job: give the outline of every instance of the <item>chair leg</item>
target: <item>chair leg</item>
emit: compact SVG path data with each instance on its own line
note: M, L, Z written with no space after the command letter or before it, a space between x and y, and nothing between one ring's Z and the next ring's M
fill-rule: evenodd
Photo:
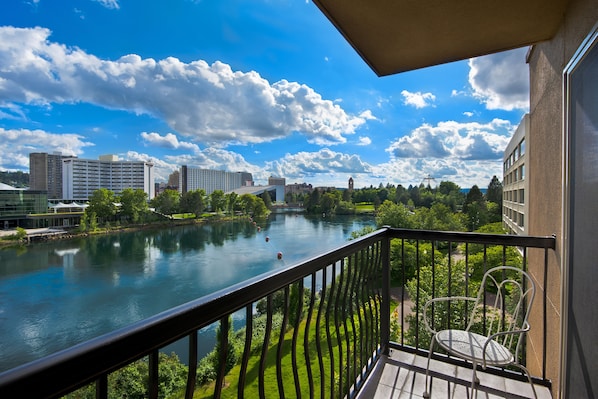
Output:
M521 369L525 374L532 388L533 394L534 394L534 398L538 399L537 394L533 382L529 373L529 372L526 367L522 365L517 363L513 363L513 365L514 365Z
M436 336L434 335L433 334L430 345L429 352L426 369L425 387L425 391L423 393L423 398L428 399L430 398L431 392L431 380L430 383L430 387L428 384L429 374L429 370L431 357L434 347L434 345L436 341Z
M479 385L480 382L478 377L477 376L477 366L476 362L473 362L472 376L471 389L471 397L472 399L475 398L474 393L477 389L476 385Z

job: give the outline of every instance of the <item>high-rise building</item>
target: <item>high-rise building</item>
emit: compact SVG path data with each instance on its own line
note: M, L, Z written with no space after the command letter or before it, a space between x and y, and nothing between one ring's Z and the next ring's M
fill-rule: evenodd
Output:
M144 161L121 161L115 156L101 156L99 160L72 158L64 159L62 168L63 196L67 200L82 201L88 200L94 191L101 188L106 188L119 195L125 188L141 189L148 195L148 199L154 198L155 194L153 163Z
M59 153L50 154L46 153L29 153L30 163L30 181L29 185L31 190L44 191L48 191L48 199L63 199L62 174L62 160L68 158L77 158L72 156L63 155Z
M245 172L229 172L217 170L193 168L183 165L181 168L179 176L179 192L184 193L202 188L208 195L217 190L221 190L225 192L231 191L238 188L246 186L253 186L253 181L251 173Z
M503 160L503 225L510 233L520 235L527 234L527 225L526 220L528 216L526 199L529 195L529 181L526 177L526 141L526 137L529 131L529 114L526 114L523 118L507 147L504 153Z

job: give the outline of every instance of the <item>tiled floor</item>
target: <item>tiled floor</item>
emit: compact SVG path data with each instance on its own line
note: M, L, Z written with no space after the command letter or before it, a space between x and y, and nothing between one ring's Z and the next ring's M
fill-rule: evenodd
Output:
M480 398L489 399L506 398L511 399L534 398L532 387L528 383L507 379L484 373L478 372L480 383L472 398L470 386L472 370L433 360L431 364L432 386L431 398L444 398L467 399ZM425 388L425 370L427 359L413 354L393 350L389 356L381 359L357 397L359 399L386 399L421 398ZM536 384L535 388L539 399L552 399L550 392L547 388Z

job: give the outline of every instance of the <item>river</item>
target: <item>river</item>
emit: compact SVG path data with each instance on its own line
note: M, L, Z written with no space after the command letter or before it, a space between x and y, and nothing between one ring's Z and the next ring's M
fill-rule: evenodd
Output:
M146 318L173 307L250 278L322 253L345 243L353 231L376 224L372 217L314 217L296 213L272 213L266 222L258 225L245 221L183 226L104 235L34 244L26 247L0 250L0 371L6 370ZM203 348L202 356L210 348ZM282 259L276 257L280 251Z

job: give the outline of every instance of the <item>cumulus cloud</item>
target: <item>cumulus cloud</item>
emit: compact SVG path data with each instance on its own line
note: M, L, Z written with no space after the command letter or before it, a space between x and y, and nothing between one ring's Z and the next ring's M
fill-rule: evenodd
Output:
M431 106L433 101L437 98L431 93L427 93L417 92L413 93L406 90L403 90L401 93L404 99L404 104L413 106L419 109L427 107L427 106Z
M49 106L53 103L67 103L86 102L109 108L150 115L164 120L173 130L195 141L224 145L231 143L260 143L284 137L296 132L303 134L309 142L321 145L329 145L347 142L346 135L351 135L369 119L375 118L366 110L357 116L348 114L336 103L326 99L306 85L285 80L271 83L254 71L245 72L233 71L229 65L218 61L210 65L202 60L186 63L172 57L161 60L145 59L133 54L124 56L114 61L100 59L78 48L72 48L49 40L50 30L42 28L27 28L0 27L0 100L0 104L32 104ZM119 5L114 1L104 1L105 4Z
M180 142L175 134L169 133L164 136L162 136L158 133L153 132L149 133L143 131L140 135L147 145L150 145L164 148L189 150L195 152L199 152L199 146L193 143L181 141Z
M383 164L376 165L373 172L382 176L391 176L390 181L385 180L381 180L382 184L388 182L393 184L414 185L420 185L428 175L434 178L437 184L443 181L451 181L456 183L465 188L471 187L475 184L481 187L487 185L491 180L493 175L497 175L500 171L502 166L502 160L492 161L482 161L472 160L472 161L449 159L426 158L416 159L403 159L397 158Z
M529 72L525 60L527 48L521 48L515 50L469 59L470 70L469 75L469 82L473 90L474 97L486 104L487 109L498 109L509 110L520 109L525 110L529 108Z
M399 158L448 158L466 160L502 159L502 154L510 138L513 128L509 121L495 119L489 123L483 124L474 122L468 123L460 123L452 121L440 122L435 126L425 124L415 129L408 135L400 138L392 143L387 150L393 156Z
M362 146L366 146L371 144L372 140L368 137L359 137L358 145Z
M36 152L43 152L50 153L59 152L65 155L79 155L83 153L83 148L89 146L93 146L93 143L84 141L82 136L75 134L57 134L51 133L41 130L15 129L5 129L0 127L0 164L0 169L7 170L29 170L29 153Z
M327 148L324 148L316 152L300 152L293 154L286 154L285 157L279 160L267 163L267 167L274 175L283 176L289 179L300 179L312 177L318 175L333 174L368 173L372 171L372 166L362 160L358 155L352 154L347 154L333 151Z

